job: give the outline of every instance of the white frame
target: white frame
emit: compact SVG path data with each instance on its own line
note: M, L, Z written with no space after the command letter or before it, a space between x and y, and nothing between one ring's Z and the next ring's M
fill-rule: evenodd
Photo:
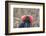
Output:
M30 32L39 31L43 31L43 22L42 24L43 20L43 10L42 12L43 8L43 5L38 5L34 4L36 5L30 4L24 4L14 3L16 4L13 3L9 3L9 26L10 30L9 28L9 33L13 33L17 32L15 33L22 32ZM40 27L36 27L24 28L13 28L13 8L34 8L38 9L39 7L40 11L39 10L40 14L39 12L40 17ZM34 31L34 29L35 29L35 30Z

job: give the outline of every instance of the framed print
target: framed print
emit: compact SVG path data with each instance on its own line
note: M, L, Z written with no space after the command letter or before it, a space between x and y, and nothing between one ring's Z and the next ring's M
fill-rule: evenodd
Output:
M5 34L8 35L13 35L20 34L24 34L37 33L44 33L45 31L45 4L43 3L30 2L24 2L20 1L22 2L18 1L5 1Z

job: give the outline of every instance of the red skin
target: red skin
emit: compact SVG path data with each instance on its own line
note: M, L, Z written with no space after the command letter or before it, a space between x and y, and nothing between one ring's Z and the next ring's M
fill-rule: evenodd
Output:
M26 17L25 15L21 17L21 18L23 22L26 18Z
M26 17L25 15L21 17L21 18L23 22L26 18ZM29 16L30 20L31 24L33 20L33 16Z

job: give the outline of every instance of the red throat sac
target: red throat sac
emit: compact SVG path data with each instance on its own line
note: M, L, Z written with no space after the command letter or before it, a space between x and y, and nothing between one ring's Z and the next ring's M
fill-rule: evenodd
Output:
M21 17L21 18L23 22L26 18L26 17L25 15ZM33 16L29 16L30 22L32 22L33 18Z

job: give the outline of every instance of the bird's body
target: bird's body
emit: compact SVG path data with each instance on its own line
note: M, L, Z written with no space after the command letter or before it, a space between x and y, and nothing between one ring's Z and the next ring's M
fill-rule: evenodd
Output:
M20 28L27 27L31 27L32 25L31 21L30 20L29 16L26 16L24 20L22 20L22 22L19 26Z

